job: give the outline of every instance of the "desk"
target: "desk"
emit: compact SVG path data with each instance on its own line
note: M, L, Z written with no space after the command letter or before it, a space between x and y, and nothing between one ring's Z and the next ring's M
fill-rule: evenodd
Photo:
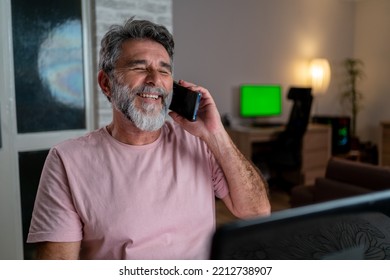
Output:
M303 184L313 184L316 177L324 177L327 163L331 155L331 128L329 125L315 124L310 124L304 137L303 144L302 155L301 182ZM240 126L234 126L236 127L227 128L227 131L239 150L240 150L247 159L251 160L252 156L252 144L258 142L269 142L276 138L277 134L283 131L284 127L276 127L256 128Z

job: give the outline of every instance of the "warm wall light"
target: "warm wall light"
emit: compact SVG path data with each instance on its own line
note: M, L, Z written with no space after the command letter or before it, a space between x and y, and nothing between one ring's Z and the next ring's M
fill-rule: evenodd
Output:
M329 85L330 79L330 69L329 62L325 59L313 59L310 63L310 72L312 91L313 95L318 95L325 94Z

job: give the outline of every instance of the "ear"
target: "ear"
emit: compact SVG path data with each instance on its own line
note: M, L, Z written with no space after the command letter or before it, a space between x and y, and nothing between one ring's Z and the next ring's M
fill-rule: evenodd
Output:
M111 99L111 89L110 80L107 74L102 70L101 69L98 73L98 83L102 91L106 96L110 101Z

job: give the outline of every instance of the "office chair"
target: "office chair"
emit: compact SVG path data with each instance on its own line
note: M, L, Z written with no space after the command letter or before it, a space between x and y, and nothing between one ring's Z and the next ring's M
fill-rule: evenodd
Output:
M258 162L260 169L264 169L268 174L266 177L271 189L275 186L288 190L296 184L298 184L301 176L300 171L302 164L302 149L303 139L309 123L312 100L311 88L306 88L290 87L287 98L293 101L293 106L290 113L289 119L284 131L283 131L278 135L276 140L271 143L271 147L266 155L260 155L266 162ZM285 178L286 173L294 174L298 174L298 178L294 180L290 180Z

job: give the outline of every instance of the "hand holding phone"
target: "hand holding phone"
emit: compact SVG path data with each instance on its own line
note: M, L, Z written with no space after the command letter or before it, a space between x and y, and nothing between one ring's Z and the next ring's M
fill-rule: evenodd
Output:
M187 88L180 85L175 81L173 84L173 92L172 101L169 108L171 110L186 118L187 120L192 121L196 121L197 117L197 113L198 111L201 98L201 93L190 90Z

